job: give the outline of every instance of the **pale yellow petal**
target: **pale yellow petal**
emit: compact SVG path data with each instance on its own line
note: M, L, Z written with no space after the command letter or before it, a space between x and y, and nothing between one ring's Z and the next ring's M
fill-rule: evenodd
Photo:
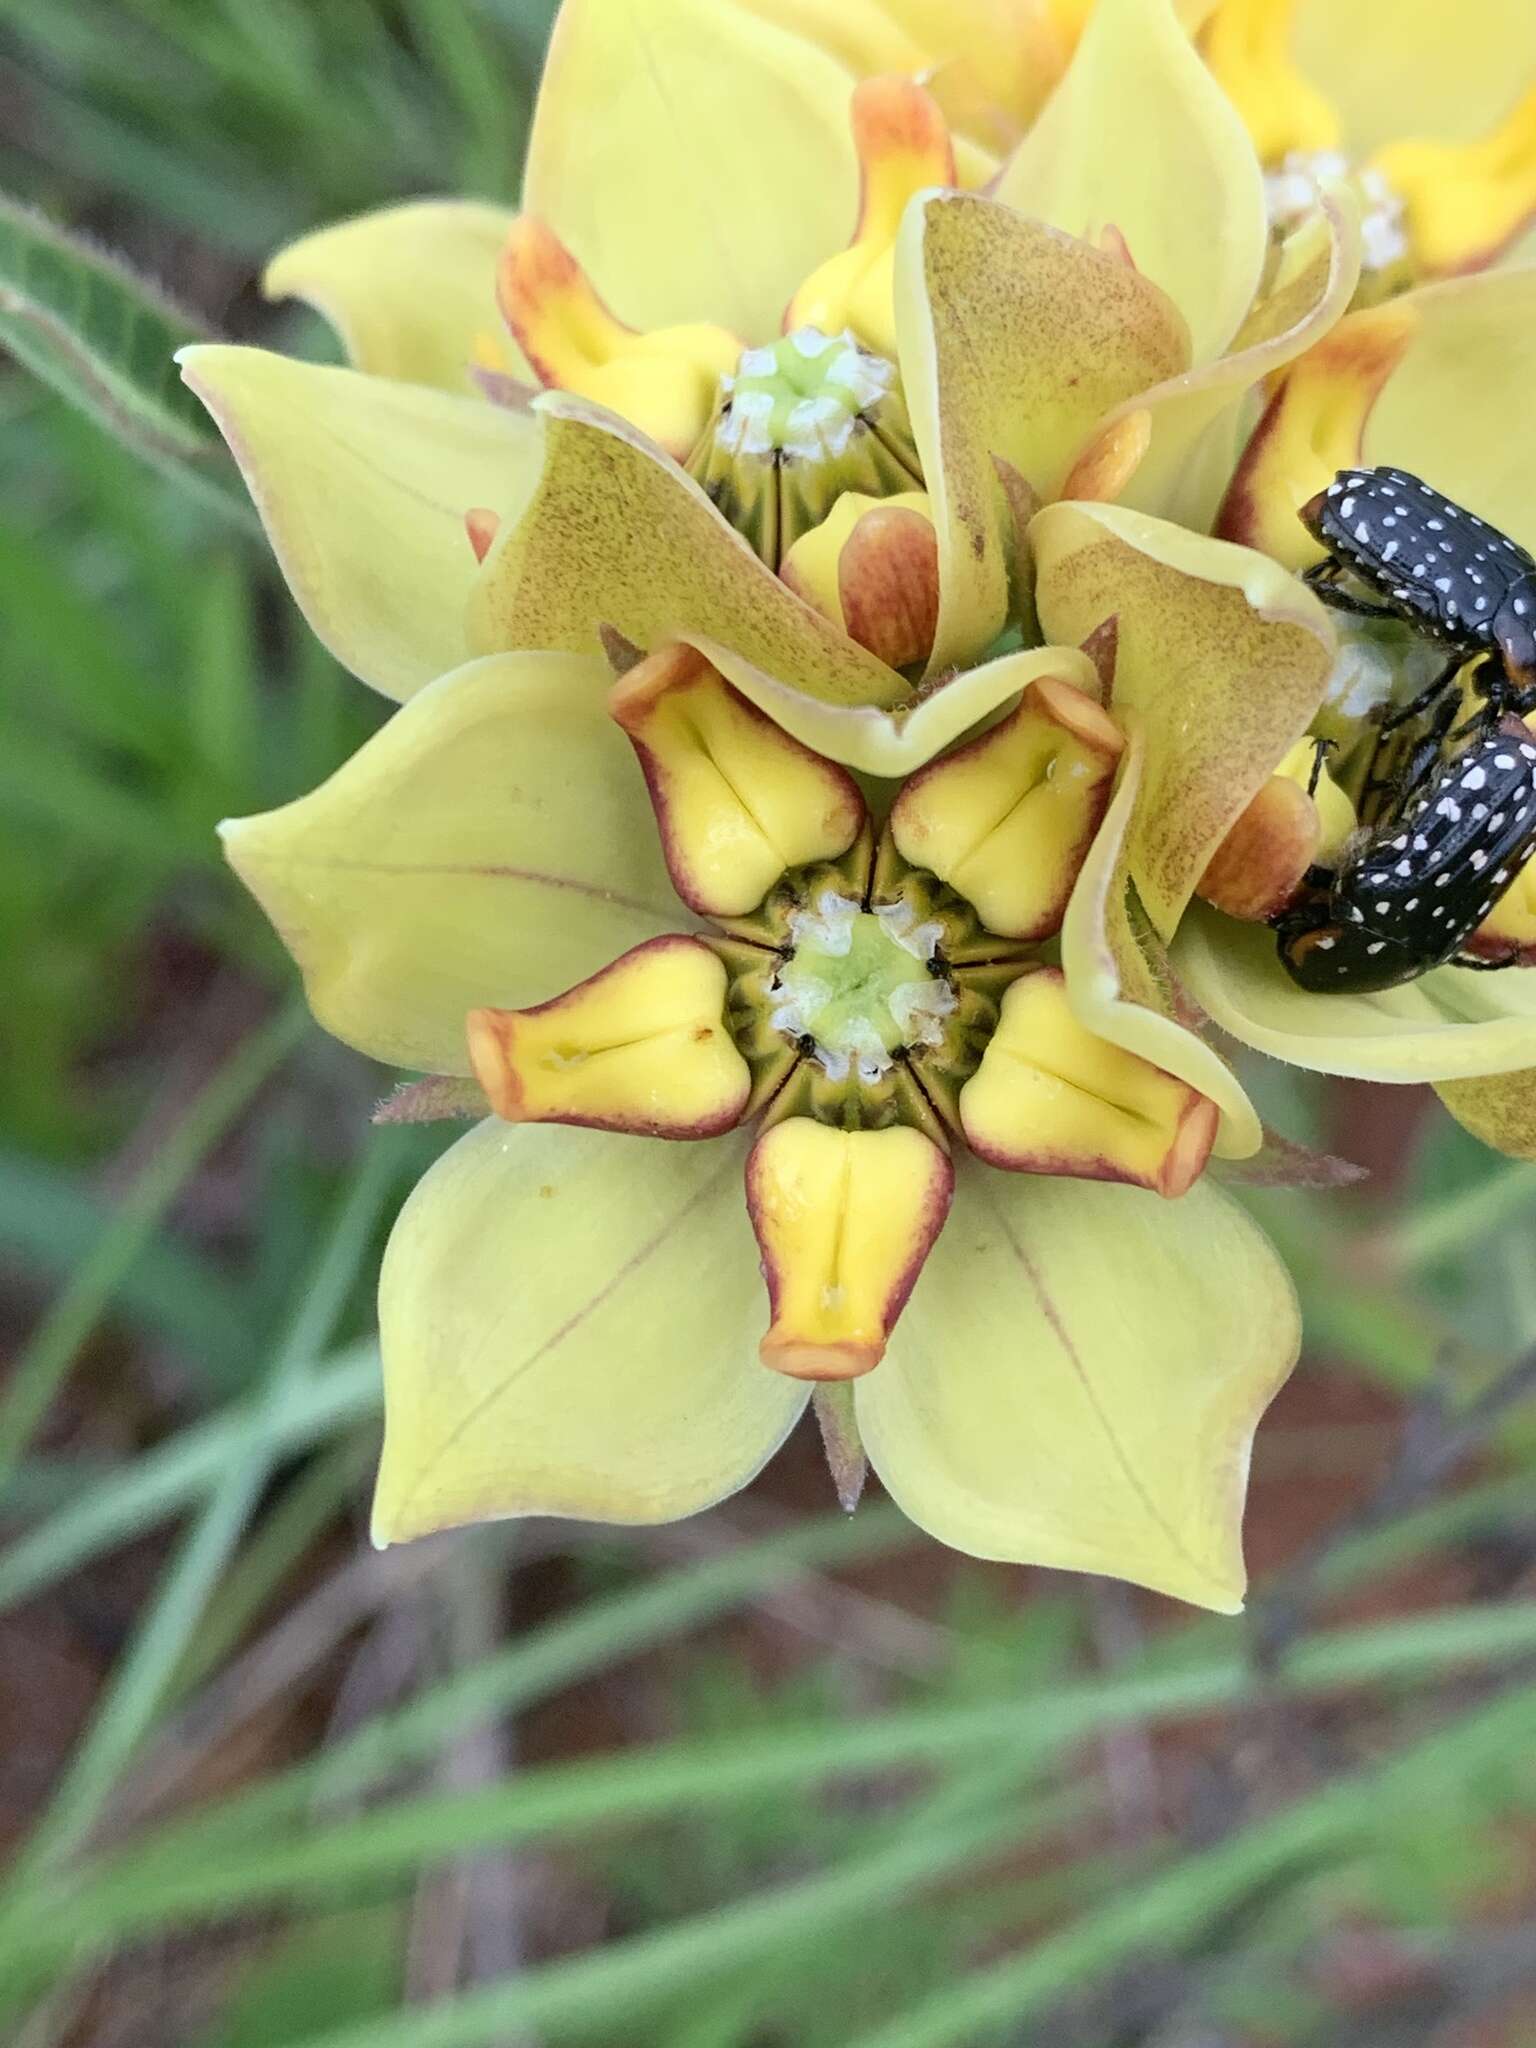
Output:
M1365 464L1389 463L1411 470L1530 548L1536 548L1536 408L1530 400L1536 385L1536 268L1494 270L1421 288L1396 303L1416 316L1409 342L1366 419L1360 457Z
M1186 920L1172 950L1173 965L1184 985L1216 1024L1240 1042L1291 1064L1321 1072L1392 1082L1430 1082L1498 1075L1536 1065L1536 974L1520 969L1491 973L1451 967L1437 969L1408 985L1372 995L1314 994L1299 989L1279 963L1274 932L1240 923L1198 906Z
M1187 321L1196 365L1217 357L1235 335L1259 287L1268 238L1262 175L1247 130L1197 53L1169 0L1098 0L1065 80L1001 173L995 196L1070 233L1094 239L1107 227L1120 231L1138 268L1167 292Z
M613 415L575 398L550 393L537 404L547 427L545 464L524 520L492 547L472 596L468 630L475 652L541 647L594 652L605 624L647 652L667 642L707 636L807 695L833 704L889 704L907 693L905 681L791 593L721 516L700 488L644 436Z
M480 395L470 375L471 364L499 369L531 385L536 381L502 327L495 301L495 265L516 213L479 201L426 199L389 207L318 229L285 246L269 263L261 282L269 298L301 298L324 316L343 341L352 367L373 375L431 385L454 393Z
M1467 140L1490 128L1507 111L1536 72L1536 11L1527 0L1464 0L1452 10L1440 0L1298 0L1292 47L1300 64L1337 107L1349 149L1358 156L1407 133Z
M428 1173L402 1211L384 1258L379 1302L387 1430L373 1518L376 1542L391 1543L466 1523L535 1513L643 1525L692 1514L744 1486L780 1445L805 1405L806 1389L758 1364L755 1347L765 1308L755 1245L741 1193L742 1147L731 1143L692 1146L568 1129L516 1128L489 1121L459 1141Z
M474 1007L520 1008L556 996L638 942L689 921L670 886L642 777L623 734L606 715L606 668L575 656L523 654L489 657L450 673L419 694L317 791L281 809L224 826L226 851L299 963L316 1017L332 1033L383 1061L440 1073L469 1074L465 1016Z
M464 526L466 511L482 507L513 520L527 496L539 461L539 432L531 415L350 370L311 365L254 348L199 344L180 351L182 375L213 415L241 469L291 591L315 633L345 666L386 695L401 699L466 658L465 609L478 566Z
M691 634L690 639L741 693L767 713L779 726L825 757L880 778L900 778L912 773L1020 694L1038 676L1057 678L1079 688L1094 690L1098 679L1091 663L1075 646L1050 646L1008 654L961 673L924 698L892 711L830 704L813 699L718 644Z
M1361 257L1358 213L1353 204L1330 197L1288 243L1285 264L1268 295L1254 307L1224 356L1144 392L1109 417L1106 432L1129 413L1145 409L1150 419L1150 445L1118 501L1200 531L1210 530L1235 463L1246 422L1245 397L1329 332L1345 313L1358 281Z
M1041 499L1053 497L1090 432L1115 406L1182 371L1189 361L1185 323L1163 293L1120 260L977 195L937 194L916 200L904 218L897 245L896 307L904 385L940 541L940 615L928 672L937 673L974 659L1002 629L1008 615L1015 536L995 464L1006 462Z
M1465 1129L1491 1147L1510 1157L1536 1162L1536 1066L1499 1074L1438 1084L1437 1091L1443 1104Z
M697 320L721 323L753 342L776 332L785 302L805 274L847 240L857 207L857 172L848 121L853 76L836 58L772 21L724 0L567 0L555 26L535 114L524 183L524 205L557 231L619 317L639 329Z
M1160 943L1137 912L1126 859L1127 834L1138 811L1145 746L1139 737L1128 751L1117 792L1074 886L1061 934L1061 956L1069 999L1080 1021L1099 1036L1178 1077L1218 1105L1222 1119L1214 1150L1223 1158L1247 1158L1263 1145L1263 1125L1245 1092L1218 1053L1181 1020Z
M1332 663L1333 634L1321 606L1306 588L1265 557L1115 506L1062 503L1040 512L1030 528L1038 569L1036 603L1047 638L1077 645L1112 618L1119 622L1111 714L1145 749L1141 798L1129 828L1127 860L1147 915L1169 937L1201 874L1229 828L1304 730L1318 707Z
M1175 1203L1135 1189L997 1174L972 1165L960 1175L954 1208L880 1367L855 1387L856 1414L870 1462L901 1509L942 1541L977 1556L1113 1575L1225 1613L1239 1610L1245 1589L1240 1524L1252 1436L1261 1414L1295 1361L1300 1327L1290 1282L1267 1241L1234 1203L1204 1181Z

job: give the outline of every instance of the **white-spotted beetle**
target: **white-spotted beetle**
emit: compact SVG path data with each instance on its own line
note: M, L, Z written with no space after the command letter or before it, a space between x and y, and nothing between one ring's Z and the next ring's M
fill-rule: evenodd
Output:
M1281 961L1294 981L1309 991L1366 994L1397 986L1448 962L1480 968L1508 964L1457 955L1536 846L1536 743L1521 720L1508 714L1421 780L1393 815L1355 842L1336 869L1312 868L1297 899L1274 920Z

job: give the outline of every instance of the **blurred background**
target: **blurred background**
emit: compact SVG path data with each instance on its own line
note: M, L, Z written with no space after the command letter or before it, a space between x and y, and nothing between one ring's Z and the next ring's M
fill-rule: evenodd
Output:
M1279 1129L1373 1169L1352 1188L1246 1192L1299 1278L1310 1350L1260 1436L1248 1526L1256 1593L1242 1621L1211 1620L1117 1585L958 1560L912 1532L877 1494L843 1520L808 1429L747 1494L689 1525L631 1535L541 1521L372 1554L364 1524L379 1427L370 1291L387 1222L444 1131L373 1131L367 1113L392 1080L306 1025L286 959L216 853L214 821L306 792L373 730L384 710L308 637L250 527L136 462L0 353L0 1840L0 2040L39 2048L905 2048L1050 2043L1052 2048L1530 2048L1536 2041L1536 1261L1536 1172L1485 1153L1420 1092L1250 1077ZM323 220L426 191L512 198L550 9L545 0L0 0L0 186L130 258L215 330L314 355L335 355L318 322L261 303L253 280L273 245ZM0 214L0 329L23 225Z

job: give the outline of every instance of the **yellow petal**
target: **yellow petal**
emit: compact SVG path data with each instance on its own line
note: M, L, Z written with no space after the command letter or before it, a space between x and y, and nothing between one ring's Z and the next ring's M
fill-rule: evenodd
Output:
M1269 239L1261 170L1242 120L1195 51L1169 0L1098 0L1063 84L1000 175L995 195L1025 213L1092 240L1108 226L1123 235L1137 268L1167 293L1187 321L1195 364L1213 360L1233 338L1258 289Z
M648 941L567 992L530 1009L479 1008L468 1013L467 1032L471 1065L495 1113L508 1122L556 1122L662 1138L696 1139L720 1135L740 1122L752 1089L752 1076L725 1023L728 972L720 957L699 939L670 935Z
M383 1061L445 1074L468 1074L465 1013L481 1004L518 1008L582 980L628 946L677 925L680 913L663 862L644 785L623 736L606 716L603 665L570 657L524 654L471 662L421 692L317 791L278 810L225 825L225 850L303 969L311 1007L327 1030Z
M719 641L806 695L836 704L890 704L907 691L903 680L793 595L722 518L696 484L626 423L577 399L551 393L537 404L547 426L545 465L523 522L502 534L486 559L469 606L469 636L475 650L551 647L575 651L595 650L604 624L646 651L670 641Z
M641 330L697 320L718 322L754 342L776 331L787 297L814 266L845 243L855 214L858 178L847 113L853 79L837 60L771 21L722 0L566 0L555 26L535 113L524 183L524 205L555 229L621 319Z
M1124 730L1138 734L1146 747L1141 796L1128 834L1128 864L1148 916L1165 937L1171 934L1203 871L1230 827L1307 726L1320 701L1332 663L1332 633L1320 605L1300 583L1257 554L1193 534L1120 507L1061 504L1045 508L1030 527L1038 571L1036 601L1046 637L1079 645L1112 617L1119 621L1111 713Z
M1309 993L1298 988L1278 962L1274 932L1230 921L1200 907L1187 918L1171 953L1178 975L1214 1022L1241 1042L1289 1063L1316 1071L1384 1081L1421 1082L1480 1077L1536 1065L1536 976L1525 970L1490 973L1443 967L1408 985L1369 996Z
M464 516L478 506L513 520L530 490L540 456L537 423L527 414L350 370L313 366L254 348L198 344L180 351L181 374L211 412L239 464L291 591L315 633L343 664L383 693L401 699L467 657L464 612L477 567Z
M1337 151L1342 139L1340 118L1330 99L1294 63L1290 49L1294 0L1222 0L1209 17L1200 41L1207 63L1242 115L1262 161L1275 164L1291 152Z
M1251 1440L1261 1413L1293 1365L1300 1334L1294 1295L1283 1269L1260 1232L1229 1199L1205 1182L1174 1204L1136 1190L965 1169L952 1214L880 1369L855 1386L856 1415L871 1463L901 1509L940 1540L976 1556L1108 1574L1226 1613L1239 1610L1244 1590L1241 1518Z
M877 1130L843 1130L799 1116L774 1123L754 1144L747 1166L747 1205L760 1246L772 1310L772 1322L760 1348L764 1364L792 1378L819 1380L856 1378L876 1367L947 1214L955 1176L947 1155L928 1138L904 1124Z
M1467 0L1450 15L1443 0L1331 0L1298 0L1292 45L1296 59L1336 107L1349 148L1360 155L1406 133L1467 139L1484 132L1503 116L1536 69L1536 13L1526 0Z
M495 366L528 383L533 381L524 361L502 338L494 307L497 259L515 216L511 210L473 200L414 200L319 229L287 245L269 262L261 283L268 298L299 297L323 314L343 341L352 367L373 375L427 384L459 394L475 392L470 365Z
M834 705L814 700L715 642L694 634L689 637L747 698L765 711L778 725L824 757L881 778L898 779L917 770L1040 677L1047 675L1089 692L1097 689L1097 673L1077 647L1049 646L1006 655L964 671L924 697L895 711Z
M799 744L729 686L692 648L672 646L637 663L612 690L609 709L636 749L655 809L669 870L680 897L703 916L732 917L754 910L788 869L834 859L851 848L864 823L865 807L857 786L845 772Z
M902 225L897 254L897 319L905 390L940 539L940 613L929 673L972 660L997 636L1009 614L1013 524L995 465L1006 462L1040 498L1055 494L1086 437L1111 408L1186 367L1189 341L1178 312L1155 286L1113 257L981 197L949 193L914 204Z
M1249 1158L1263 1146L1263 1127L1245 1092L1215 1050L1196 1034L1171 982L1164 954L1137 902L1127 869L1126 838L1139 806L1144 743L1136 737L1128 749L1115 798L1078 876L1061 933L1061 960L1073 1009L1087 1030L1177 1077L1218 1106L1223 1120L1214 1148L1223 1158Z
M1461 1125L1481 1141L1508 1156L1524 1160L1536 1160L1536 1067L1472 1079L1441 1083L1436 1088L1442 1102Z
M1358 282L1361 257L1358 211L1352 204L1326 195L1317 212L1288 239L1282 263L1270 291L1253 309L1224 355L1151 389L1110 415L1103 432L1112 434L1124 419L1146 413L1149 444L1118 500L1201 531L1209 530L1231 475L1246 422L1244 402L1248 394L1327 335L1344 314Z
M1016 979L1003 996L999 1022L974 1075L959 1092L960 1115L966 1138L978 1157L1006 1170L1128 1183L1172 1199L1185 1195L1206 1165L1218 1125L1218 1106L1174 1076L1086 1029L1072 1012L1061 970L1042 968Z
M889 816L894 843L907 862L937 874L973 906L987 930L1010 938L1040 940L1058 931L1071 888L1106 808L1124 740L1114 723L1087 693L1047 677L1030 683L1014 712L964 748L912 776L903 786Z
M1424 287L1396 303L1411 309L1416 323L1406 348L1365 423L1361 456L1367 464L1391 463L1413 470L1530 549L1536 549L1536 498L1530 483L1536 471L1536 411L1529 396L1536 385L1536 270L1495 270Z
M379 1308L385 1379L386 1435L374 1511L374 1541L385 1544L484 1519L541 1513L633 1524L655 1523L694 1513L746 1484L783 1440L805 1404L805 1389L759 1368L753 1350L762 1308L754 1240L741 1202L738 1146L685 1146L564 1129L512 1128L494 1121L479 1126L438 1160L404 1207L384 1257Z

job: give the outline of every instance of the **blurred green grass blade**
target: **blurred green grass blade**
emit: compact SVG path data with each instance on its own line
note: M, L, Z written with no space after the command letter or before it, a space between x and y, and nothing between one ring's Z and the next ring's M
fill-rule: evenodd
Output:
M295 1004L246 1037L192 1102L178 1125L140 1172L124 1196L110 1227L98 1238L93 1254L77 1269L17 1358L0 1403L0 1495L84 1342L107 1307L121 1279L141 1255L188 1176L305 1035L307 1012Z
M227 1465L160 1584L131 1644L116 1665L90 1728L57 1785L52 1801L16 1865L11 1885L24 1887L83 1840L152 1724L271 1470L273 1429L302 1373L331 1336L370 1248L372 1232L393 1182L392 1147L375 1137L368 1147L320 1251L284 1341L277 1347L261 1393L251 1407L247 1436L233 1446Z
M217 1812L172 1824L113 1858L69 1892L33 1896L17 1919L13 1955L108 1941L281 1900L300 1901L343 1887L409 1875L418 1865L501 1844L708 1811L718 1805L765 1797L839 1774L1002 1757L1021 1769L1040 1769L1081 1740L1118 1727L1173 1721L1247 1703L1271 1691L1294 1698L1387 1681L1406 1681L1523 1657L1536 1651L1536 1602L1500 1609L1453 1610L1408 1621L1329 1631L1300 1644L1278 1680L1270 1680L1233 1649L1059 1686L1046 1695L1020 1695L777 1729L766 1735L676 1743L589 1763L545 1767L493 1788L408 1799L326 1828L299 1807L300 1828L284 1840L229 1836ZM258 1809L267 1835L277 1817L259 1791L243 1802L247 1820Z
M249 584L236 557L225 553L203 564L195 591L189 593L189 643L187 655L187 715L191 741L213 781L214 807L221 812L261 801L258 744L262 707Z
M99 423L113 438L193 488L240 524L254 529L254 516L220 440L193 396L181 382L173 358L178 347L207 336L125 267L6 198L0 196L0 341L40 378Z
M1391 1815L1401 1802L1422 1800L1431 1783L1440 1791L1460 1787L1509 1755L1528 1755L1536 1728L1536 1688L1525 1684L1396 1754L1386 1764L1325 1786L1321 1791L1205 1852L1187 1857L1022 1953L945 1989L901 2019L851 2040L848 2048L963 2048L1037 2016L1084 1986L1100 1982L1139 1952L1167 1953L1232 1911L1249 1894L1275 1878L1368 1838L1379 1815ZM343 2048L340 2036L323 2048Z
M239 1386L251 1347L238 1292L210 1266L167 1238L151 1238L120 1276L115 1296L115 1316L151 1341L169 1344L185 1354L216 1390L228 1392ZM11 1149L0 1150L0 1262L16 1261L33 1275L60 1284L95 1255L103 1237L114 1228L114 1213L83 1177Z
M108 1475L92 1473L74 1501L0 1555L0 1612L35 1595L94 1556L136 1536L194 1502L217 1482L236 1446L251 1428L251 1403L243 1400L233 1408L190 1427ZM275 1455L287 1455L377 1412L381 1402L381 1379L377 1345L369 1340L314 1366L314 1377L303 1380L270 1429Z

